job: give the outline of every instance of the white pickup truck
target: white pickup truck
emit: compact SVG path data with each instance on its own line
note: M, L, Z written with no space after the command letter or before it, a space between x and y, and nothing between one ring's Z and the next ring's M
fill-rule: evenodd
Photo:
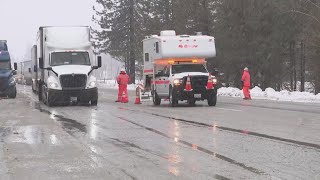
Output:
M162 31L159 36L155 35L148 37L143 41L144 62L144 79L145 89L150 90L153 97L153 101L155 105L161 105L161 99L167 99L169 98L171 106L176 106L179 101L187 100L190 105L195 105L196 101L207 100L209 106L215 106L217 101L217 91L214 85L218 80L210 74L206 68L206 63L205 58L214 57L216 56L215 42L213 37L200 34L193 36L185 35L177 36L174 31ZM211 79L214 87L208 88L207 86ZM192 89L186 90L187 83L191 84Z

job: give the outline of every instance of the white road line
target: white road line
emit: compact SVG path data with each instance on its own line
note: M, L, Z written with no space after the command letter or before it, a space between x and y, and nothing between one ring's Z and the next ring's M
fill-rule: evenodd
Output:
M241 110L232 109L224 108L215 108L218 109L228 111L241 112L243 111Z

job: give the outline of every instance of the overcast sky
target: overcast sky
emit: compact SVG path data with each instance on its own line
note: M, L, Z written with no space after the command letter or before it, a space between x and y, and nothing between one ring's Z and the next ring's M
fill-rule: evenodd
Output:
M96 0L0 0L0 39L8 40L8 45L10 53L19 61L23 61L22 58L35 42L36 36L39 26L58 25L60 26L65 25L93 25L91 21L93 13L92 7Z

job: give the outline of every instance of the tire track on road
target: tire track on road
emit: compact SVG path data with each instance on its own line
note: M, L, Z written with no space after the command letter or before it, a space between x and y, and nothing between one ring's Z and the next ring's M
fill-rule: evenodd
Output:
M320 151L320 145L318 144L317 144L289 139L273 136L265 134L258 133L245 130L237 129L226 127L208 124L206 123L189 120L178 118L167 116L140 110L136 110L125 108L120 108L120 109L134 112L138 112L155 116L172 120L174 120L190 124L200 126L212 128L214 128L225 131L238 133L267 139L272 140L276 140L274 141L289 143L293 145L297 145L315 149L319 151Z
M157 130L143 125L120 116L114 116L122 120L135 125L139 127L143 128L151 132L155 133L164 137L172 140L178 143L180 143L187 146L192 148L193 150L197 150L201 152L205 153L214 157L232 164L240 167L256 174L263 175L267 175L266 173L253 167L248 166L240 162L238 162L232 159L217 153L209 150L205 148L189 142L183 140L177 139L179 138L172 137L164 133Z

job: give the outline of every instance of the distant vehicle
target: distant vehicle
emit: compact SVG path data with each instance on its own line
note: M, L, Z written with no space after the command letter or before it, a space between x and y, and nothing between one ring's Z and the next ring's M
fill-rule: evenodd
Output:
M32 85L32 73L33 73L31 69L31 60L29 61L20 62L18 66L18 74L16 78L16 82L19 84L30 85Z
M0 40L0 51L8 51L7 42L6 40Z
M154 35L146 38L143 42L144 64L144 79L145 89L151 89L154 105L160 105L162 99L169 99L171 106L176 106L179 101L187 100L190 105L195 105L196 101L207 100L209 106L215 106L217 101L217 90L215 86L217 79L209 73L206 67L206 62L205 58L214 57L216 56L215 42L214 37L202 35L200 32L196 36L182 35L176 35L175 31L161 31L160 36ZM211 78L212 86L208 88L209 77ZM186 87L187 83L191 85L188 91Z
M60 104L64 104L72 102L91 103L91 105L97 105L98 101L98 91L96 77L93 76L92 71L101 67L101 57L98 56L98 66L93 66L94 57L89 27L81 26L74 27L40 27L37 36L37 45L32 47L33 69L32 86L34 91L38 94L39 99L49 106Z
M17 71L17 63L14 63L14 69L16 70L12 70L11 65L11 60L10 55L8 51L7 42L6 40L0 40L0 86L0 96L4 97L15 98L16 98L17 91L16 88L16 84L14 76L15 75L17 74L16 69Z

